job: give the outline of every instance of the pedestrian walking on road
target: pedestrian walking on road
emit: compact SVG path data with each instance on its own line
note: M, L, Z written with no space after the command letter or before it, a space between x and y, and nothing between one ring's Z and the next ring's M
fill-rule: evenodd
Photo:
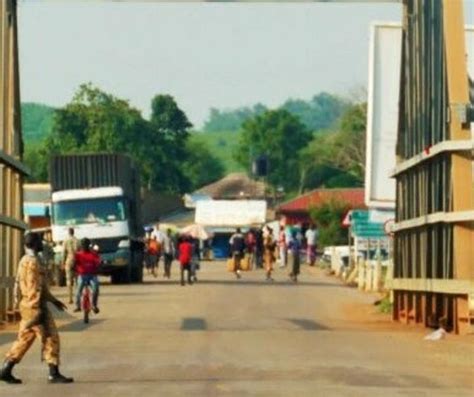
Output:
M32 345L36 337L40 339L42 346L42 358L49 366L48 383L72 383L74 379L63 376L59 371L60 342L58 332L53 318L47 306L48 301L52 303L58 310L62 311L66 309L66 305L54 297L50 292L47 283L45 269L38 254L43 250L40 234L30 233L25 236L25 254L19 262L15 284L15 294L16 306L20 309L21 321L17 339L6 355L6 359L0 372L0 380L10 384L20 384L21 380L13 376L12 371L15 365L19 363Z
M316 259L316 250L318 234L318 230L317 230L315 225L311 224L309 229L306 231L305 235L307 246L307 264L310 266L314 266Z
M147 240L146 249L145 259L146 267L148 271L148 274L153 274L154 277L157 277L157 267L159 255L160 248L160 244L158 241L156 236L153 236Z
M175 256L175 250L173 238L172 234L171 229L167 229L166 235L164 237L163 242L164 264L164 277L170 279L171 277L171 268L174 256Z
M258 229L255 234L255 267L258 268L263 268L263 257L264 253L263 238L263 231L262 229Z
M229 243L231 248L231 252L233 260L233 266L235 275L239 280L241 277L241 262L244 257L246 245L245 247L245 240L244 236L241 232L241 228L237 228L235 233L230 237Z
M191 273L191 277L194 282L197 282L197 271L200 270L200 266L201 250L200 246L201 242L198 238L191 238L191 240L190 241L193 247L192 254L191 264L190 267Z
M281 224L278 236L278 240L279 254L280 263L279 267L282 268L286 267L287 263L287 239L285 229L286 228L282 225Z
M268 227L264 233L263 236L264 256L263 254L264 262L264 266L266 274L266 281L273 281L273 278L271 277L275 261L275 257L276 243L273 237L273 230Z
M64 241L63 248L63 266L65 271L66 283L68 291L68 303L71 304L73 303L73 290L75 283L74 258L77 251L79 247L79 243L78 239L74 236L75 232L73 228L68 228L68 238Z
M245 237L245 241L246 249L248 256L249 264L257 266L256 265L255 260L256 262L256 232L254 229L250 229L247 233Z
M292 281L297 282L297 279L300 272L300 256L301 242L298 236L296 231L293 231L291 238L288 244L288 260L291 270L289 276Z
M184 236L178 246L180 267L181 275L181 285L184 286L185 284L185 278L184 273L187 272L187 280L189 285L193 285L192 277L191 264L193 253L193 246L191 242L191 238L187 236Z

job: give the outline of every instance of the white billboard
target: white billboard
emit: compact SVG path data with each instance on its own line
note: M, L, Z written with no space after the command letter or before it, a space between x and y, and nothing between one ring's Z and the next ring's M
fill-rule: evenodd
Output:
M371 29L369 61L367 131L365 193L365 204L371 208L395 209L395 179L390 177L396 165L396 143L398 124L398 108L400 85L401 47L401 25L397 23L373 23ZM468 26L466 30L466 47L468 54L468 73L474 79L474 27ZM474 123L471 129L474 131Z
M395 182L390 175L395 166L395 152L398 123L398 108L400 85L401 46L401 25L394 23L374 23L371 28L369 63L368 94L367 125L366 170L366 177L365 202L368 207L385 208L395 208Z
M208 201L198 201L196 204L195 223L205 226L231 226L235 227L244 226L259 225L264 224L266 220L267 206L266 201L254 200L212 200Z

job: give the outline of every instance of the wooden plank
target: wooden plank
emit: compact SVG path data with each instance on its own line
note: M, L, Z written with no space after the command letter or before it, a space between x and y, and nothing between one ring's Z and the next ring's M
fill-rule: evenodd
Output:
M466 52L464 25L463 0L444 0L443 4L445 45L447 63L448 91L451 108L469 103L468 78L465 56ZM469 211L474 209L474 192L472 186L473 177L472 170L472 155L452 154L452 163L453 211ZM474 269L472 262L474 255L474 222L467 225L455 225L454 230L454 276L461 279L474 279ZM457 112L452 110L450 120L450 134L452 140L466 140L471 138L470 123L462 123Z
M393 170L391 176L394 177L407 171L430 159L431 159L443 153L454 152L464 152L471 153L474 149L474 140L470 139L465 139L461 140L451 140L438 143L432 146L428 151L424 151L408 159L397 164L397 165Z
M423 292L452 294L465 295L474 294L474 280L443 279L426 279L404 278L396 278L387 282L386 288L395 290L396 291L418 291Z
M29 227L26 223L13 218L2 215L0 215L0 224L2 224L18 229L23 230L25 230Z
M394 232L398 232L404 230L417 228L428 225L439 223L466 223L471 224L474 220L474 210L469 211L447 212L440 212L434 213L416 218L403 221L394 224L393 229Z
M12 288L14 286L15 278L13 277L0 277L0 289Z

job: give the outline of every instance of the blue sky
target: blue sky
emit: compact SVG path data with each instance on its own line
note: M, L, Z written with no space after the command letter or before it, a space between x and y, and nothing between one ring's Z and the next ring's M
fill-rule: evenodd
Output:
M68 102L79 84L90 81L105 90L126 99L147 115L151 98L158 93L172 94L198 128L207 117L210 107L229 108L250 105L259 102L275 107L290 97L308 99L322 90L348 96L366 85L369 31L370 21L401 21L401 4L340 4L306 3L301 4L189 3L185 4L135 3L59 2L19 1L21 77L22 100L40 102L60 107ZM472 7L468 11L473 22Z

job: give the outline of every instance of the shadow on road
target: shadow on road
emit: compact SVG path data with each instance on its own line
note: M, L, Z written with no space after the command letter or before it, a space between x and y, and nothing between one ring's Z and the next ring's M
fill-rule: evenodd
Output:
M12 343L16 338L17 334L16 332L4 331L0 330L0 346Z
M289 280L281 281L276 280L272 282L269 282L265 280L247 280L244 278L240 279L216 280L201 280L196 284L211 285L230 285L249 286L262 285L278 287L284 287L291 286L295 287L302 286L309 286L332 287L341 288L344 286L337 284L320 282L302 281L295 283Z
M182 322L181 329L181 330L186 331L204 331L208 329L207 323L205 319L201 318L184 318Z
M60 326L58 329L61 332L80 332L86 330L91 327L95 326L101 323L106 320L100 319L90 319L90 321L88 324L84 323L82 319Z
M251 286L262 285L280 287L295 286L293 287L302 286L318 286L323 287L348 288L341 284L320 282L302 281L295 283L289 280L280 281L278 280L271 282L264 280L255 280L245 279L245 274L242 279L216 279L210 280L200 279L194 285L228 285ZM146 287L152 285L168 286L169 287L181 285L179 280L147 280L139 284L133 284L134 287ZM118 288L124 285L114 285L106 283L101 283L101 285L113 288ZM125 293L121 291L115 295L140 295L140 293ZM107 295L114 295L114 293L107 292Z
M312 320L306 319L286 319L286 321L288 321L294 324L304 330L309 331L321 331L330 330L329 328L323 325Z

